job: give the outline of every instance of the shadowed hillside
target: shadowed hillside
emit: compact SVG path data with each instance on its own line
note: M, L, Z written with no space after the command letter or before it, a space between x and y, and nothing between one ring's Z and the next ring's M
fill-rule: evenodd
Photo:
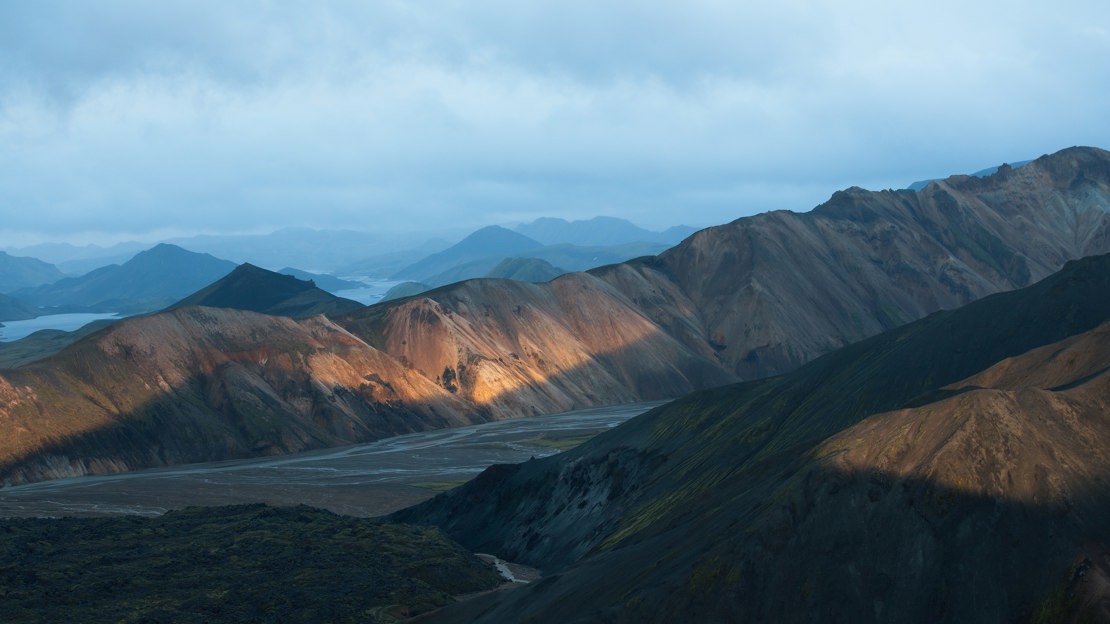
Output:
M847 621L904 622L1015 621L1046 613L1056 617L1093 608L1106 598L1096 577L1084 584L1075 571L1097 567L1110 534L1110 416L1110 326L1103 325L1110 317L1110 255L1073 262L1057 275L1020 291L992 296L955 311L940 313L829 354L784 376L696 393L653 411L562 455L518 465L493 467L465 486L395 515L399 520L434 523L465 545L542 567L554 575L532 587L441 612L430 621L497 621L508 616L539 621Z
M200 306L241 309L267 314L300 318L322 314L334 316L362 308L362 304L351 300L338 297L317 287L313 282L259 268L249 264L243 264L221 279L174 304L172 308Z
M488 415L364 343L321 316L299 321L241 311L210 308L182 308L171 312L120 321L49 358L0 374L0 481L9 483L128 470L132 468L274 454L347 444L426 429L488 421Z

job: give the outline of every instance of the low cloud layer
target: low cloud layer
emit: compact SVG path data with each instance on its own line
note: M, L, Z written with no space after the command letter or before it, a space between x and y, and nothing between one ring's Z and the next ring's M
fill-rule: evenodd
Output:
M785 2L762 8L709 0L653 9L638 2L430 2L231 3L191 2L37 2L0 5L0 246L60 239L81 242L204 232L266 231L285 226L443 232L550 216L579 218L608 213L651 227L715 224L768 209L807 210L844 186L903 187L913 181L1024 159L1076 144L1109 147L1110 5L1100 2L936 2L905 8L882 2Z

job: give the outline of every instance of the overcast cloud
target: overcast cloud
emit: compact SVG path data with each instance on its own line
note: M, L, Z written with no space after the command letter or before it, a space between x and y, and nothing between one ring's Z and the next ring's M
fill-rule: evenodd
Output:
M607 213L656 229L675 224L708 225L771 209L808 210L842 187L900 188L911 182L1033 157L1076 144L1110 147L1110 2L1000 2L787 1L775 3L610 1L212 2L4 2L0 12L0 246L55 240L106 242L202 232L263 232L286 226L390 230L464 228L554 216L581 218Z

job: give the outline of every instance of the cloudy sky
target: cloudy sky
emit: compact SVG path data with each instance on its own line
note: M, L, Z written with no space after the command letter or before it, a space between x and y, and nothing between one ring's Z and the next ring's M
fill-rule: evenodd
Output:
M263 232L286 226L438 232L526 221L542 216L585 218L600 214L625 217L643 226L708 225L771 209L808 210L841 187L901 188L910 182L1030 158L1076 144L1110 147L1110 4L1103 0L914 2L832 0L765 3L700 0L664 3L618 0L293 2L164 0L46 2L0 2L0 246L53 240L108 242L204 232Z

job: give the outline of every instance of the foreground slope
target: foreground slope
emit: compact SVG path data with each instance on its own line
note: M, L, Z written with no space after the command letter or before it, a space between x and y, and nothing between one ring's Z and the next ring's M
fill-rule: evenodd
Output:
M281 453L353 443L414 431L483 421L486 415L320 316L300 321L242 311L207 308L182 308L168 313L123 320L76 343L51 358L0 373L0 482L14 483L78 475L125 471L133 468Z
M1070 263L1058 274L1023 290L991 296L955 311L939 313L832 353L784 376L697 393L646 414L565 454L519 465L493 467L467 485L394 517L438 525L465 545L542 567L554 575L531 587L441 612L433 621L499 621L508 616L539 621L1013 621L1043 610L1081 610L1098 604L1099 581L1083 585L1072 572L1099 566L1110 530L1110 342L1110 290L1110 255Z
M84 623L153 622L393 622L453 601L453 595L492 589L503 580L492 568L436 531L339 516L309 507L281 508L246 505L233 507L190 508L155 518L133 518L0 520L0 604L6 624L71 621Z

